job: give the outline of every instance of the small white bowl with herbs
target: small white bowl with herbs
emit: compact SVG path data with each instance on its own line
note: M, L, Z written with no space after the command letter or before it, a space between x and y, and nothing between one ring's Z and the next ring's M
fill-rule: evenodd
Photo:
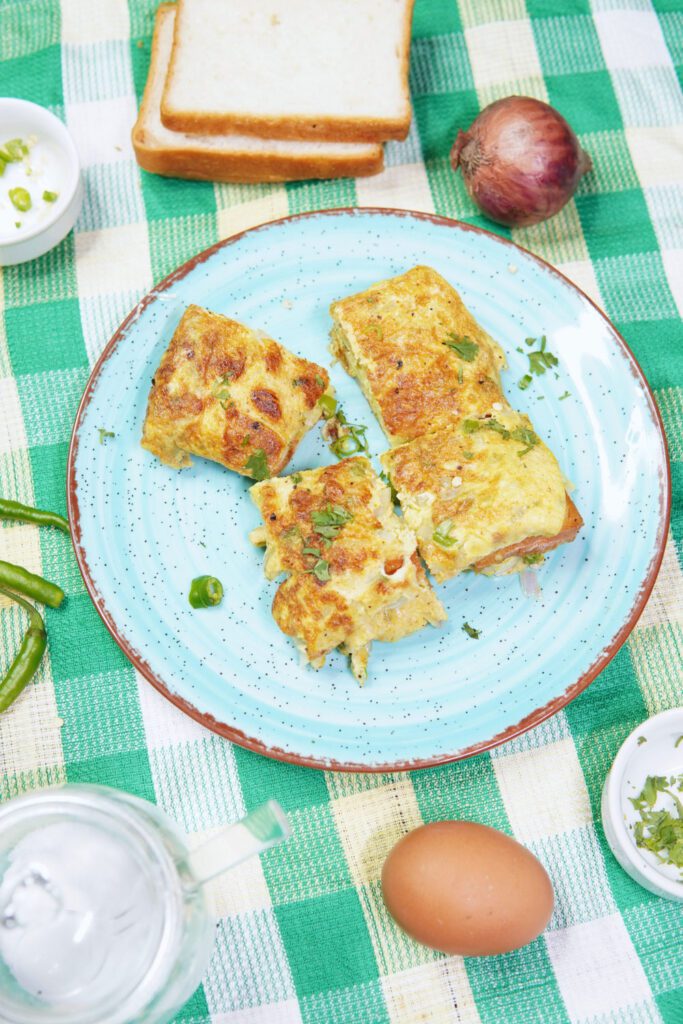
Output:
M81 207L83 192L78 155L73 142L63 123L47 109L25 100L3 97L0 101L0 266L14 265L40 256L58 244L73 227Z
M602 818L606 837L615 856L625 871L641 885L660 896L683 903L683 707L661 713L645 721L632 732L621 747L606 779L602 796Z

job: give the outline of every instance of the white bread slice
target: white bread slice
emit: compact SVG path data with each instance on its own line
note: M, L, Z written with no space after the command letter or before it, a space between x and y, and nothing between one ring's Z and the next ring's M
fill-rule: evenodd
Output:
M383 166L383 152L381 145L306 141L302 142L258 139L252 136L228 135L194 136L172 131L164 127L160 118L160 103L172 45L176 4L161 4L156 15L149 72L138 118L132 133L132 141L138 163L144 169L161 175L214 181L257 182L368 175L379 172Z
M272 138L378 141L406 138L410 122L408 68L413 0L179 0L171 61L161 105L162 123L173 130L215 133L237 131Z

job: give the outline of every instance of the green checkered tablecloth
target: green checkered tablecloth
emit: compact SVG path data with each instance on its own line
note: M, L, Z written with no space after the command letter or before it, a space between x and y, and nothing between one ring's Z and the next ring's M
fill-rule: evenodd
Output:
M409 1024L439 1022L523 1024L683 1022L683 907L649 895L622 872L609 852L599 820L602 781L621 741L644 717L683 702L683 279L683 6L672 0L416 0L410 75L415 119L407 142L387 145L385 172L371 179L264 186L216 185L165 180L138 171L129 140L148 65L154 3L142 0L0 0L0 92L43 103L66 121L82 156L86 195L76 230L56 250L31 264L5 269L0 278L0 494L64 512L67 447L76 408L91 367L115 327L149 286L196 252L246 227L301 210L357 204L413 208L484 224L447 162L450 143L488 101L516 91L550 101L568 118L595 162L574 200L550 223L510 233L513 239L555 264L604 308L633 348L655 392L668 431L674 488L672 527L661 573L649 604L624 649L585 693L543 726L492 753L456 765L403 775L337 775L281 765L232 746L185 718L138 677L97 619L64 536L15 524L0 529L0 555L60 581L69 596L63 610L46 612L51 647L35 684L0 722L0 798L67 781L108 783L157 802L198 842L269 796L277 798L291 815L293 840L220 881L213 891L220 920L215 951L203 984L176 1019L187 1024ZM545 935L519 952L488 959L447 958L415 944L396 930L383 907L378 880L383 856L398 836L419 823L449 817L475 819L512 833L540 857L553 879L557 906ZM3 606L0 616L0 663L6 665L23 632L18 610Z

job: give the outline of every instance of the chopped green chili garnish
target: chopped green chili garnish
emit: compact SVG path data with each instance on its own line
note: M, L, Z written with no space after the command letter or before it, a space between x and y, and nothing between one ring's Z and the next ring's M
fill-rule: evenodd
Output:
M444 548L451 548L457 543L457 539L450 534L453 524L452 519L446 519L437 526L432 538L434 543Z
M337 400L332 396L328 394L323 394L318 400L324 418L329 419L334 416L338 405Z
M299 485L302 480L302 473L297 472L291 475L291 479L294 485L295 486Z
M518 382L518 386L520 390L526 390L532 382L533 377L529 374L525 374Z
M99 438L99 443L104 444L106 439L115 437L115 433L107 430L103 428L98 428Z
M637 740L637 745L641 745L647 742L647 738L644 736L639 736Z
M481 634L479 630L475 629L466 622L462 624L462 629L471 639L479 639Z
M537 553L532 553L534 554L524 555L522 559L526 565L531 565L538 564L543 562L544 558L543 554Z
M43 200L46 202L51 203L55 202L58 198L59 194L56 192L45 190L42 195Z
M571 396L571 394L569 391L565 391L563 395L559 396L559 400L561 401Z
M192 580L188 597L190 605L194 608L201 608L215 606L221 602L224 593L222 584L218 579L212 576L205 575L196 578Z
M463 457L468 460L472 460L474 458L474 454L470 451L463 451Z
M20 187L16 187L8 191L10 200L15 208L21 212L26 212L31 208L32 204L30 194L25 188Z
M460 358L467 362L473 362L477 354L479 345L466 336L460 336L454 333L450 333L444 341L443 344L455 351Z
M17 138L8 141L0 147L0 158L4 163L19 162L29 153L29 146L21 139Z
M249 457L244 466L244 468L255 480L259 481L267 479L270 477L267 460L265 452L262 448L257 448Z
M393 504L398 504L398 500L397 493L391 480L387 473L383 471L379 475L380 479L390 488L391 495L391 499Z
M683 741L683 734L681 734L677 739L674 744L674 747L677 748Z

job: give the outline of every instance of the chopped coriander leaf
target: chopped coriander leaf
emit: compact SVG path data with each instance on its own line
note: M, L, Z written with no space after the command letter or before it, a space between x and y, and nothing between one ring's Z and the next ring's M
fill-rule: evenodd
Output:
M533 447L539 443L539 439L535 433L530 428L518 428L509 433L510 438L520 442L526 446L516 454L520 457L526 455Z
M32 203L30 193L24 188L20 187L16 187L9 190L8 194L11 202L16 209L21 212L25 212L31 209Z
M476 357L479 348L478 344L474 342L467 336L460 336L451 332L443 342L443 344L453 350L462 359L467 362L472 362Z
M468 460L472 460L474 458L474 454L470 451L463 451L463 457Z
M462 424L462 428L464 433L471 434L478 431L482 428L482 424L477 420L465 419Z
M323 378L318 374L316 374L314 378L315 383L317 387L324 388L325 386L325 382Z
M571 397L571 393L569 391L565 391L559 398L560 401L564 400L569 397Z
M15 224L15 228L19 228L21 227L21 223L20 221L16 221Z
M516 351L522 354L524 354L524 350L519 346L517 346L516 349Z
M537 553L527 555L523 556L523 562L528 565L538 564L543 562L544 558L543 554Z
M337 409L337 400L332 396L328 394L323 394L318 400L324 418L329 419L333 417Z
M432 536L433 542L441 547L448 549L457 544L457 539L450 534L453 524L452 519L446 519L438 525Z
M295 487L296 486L301 483L302 479L302 474L298 472L291 475L291 479Z
M319 558L315 565L309 570L306 571L312 574L321 582L326 582L330 580L329 564L326 560Z
M532 382L533 377L529 374L524 374L518 382L518 388L521 390L526 390Z
M58 198L59 194L53 191L45 190L42 195L43 200L46 202L51 203L55 202Z
M265 452L262 448L258 448L250 455L243 468L257 481L268 479L270 476Z
M286 539L293 538L301 538L301 532L298 525L294 524L286 529L282 532L281 537Z
M115 438L115 433L107 430L103 428L98 428L99 440L99 444L104 444L106 438Z
M212 394L219 402L224 409L226 409L235 404L231 397L228 385L231 378L231 374L225 374L215 383L212 389Z
M634 832L636 844L639 848L650 850L660 863L672 865L683 870L683 804L671 788L677 783L680 792L683 775L676 777L648 776L640 794L634 798L629 798L641 820L636 822ZM676 813L676 817L667 808L657 809L656 804L662 794L672 800Z
M330 540L335 539L342 527L353 519L353 514L341 506L328 504L325 509L312 511L311 516L315 532L323 538Z
M647 742L647 738L644 736L639 736L637 740L637 745L641 745Z
M305 546L302 550L302 555L311 555L317 558L320 558L321 553L320 549L309 546Z
M479 630L475 629L466 622L462 625L462 629L471 639L479 639L481 634Z
M251 438L248 434L243 438L242 443L242 447L244 447L248 446L251 442Z

